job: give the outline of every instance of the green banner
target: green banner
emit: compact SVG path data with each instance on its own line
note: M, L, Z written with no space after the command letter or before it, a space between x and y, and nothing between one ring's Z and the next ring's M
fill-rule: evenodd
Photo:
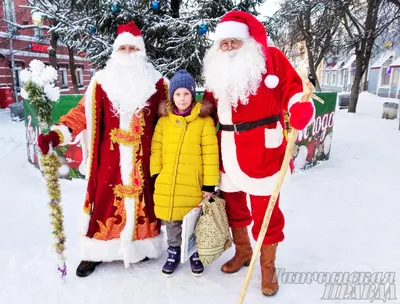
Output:
M293 158L296 169L305 170L315 166L319 163L328 160L330 155L333 131L335 110L336 106L337 93L333 92L317 92L316 95L324 100L324 104L320 103L319 101L313 100L316 111L315 120L308 128L298 132L298 136Z
M77 137L70 145L54 148L62 164L59 170L59 174L61 178L84 178L83 174L84 170L82 163L82 151L80 143L80 137ZM37 145L37 138L41 131L39 127L35 109L28 100L23 101L26 132L27 148L27 153L28 161L39 168L39 163L40 151ZM59 102L53 104L52 115L52 124L58 123L60 117L66 114L70 109L74 108L82 97L82 95L61 95Z
M320 162L328 160L330 154L336 104L337 93L316 93L316 95L324 100L324 105L314 99L314 103L316 110L316 116L314 122L306 129L299 132L296 146L293 157L296 169L304 170L312 167ZM82 151L80 143L80 135L70 145L54 148L59 157L62 165L59 171L61 178L84 178L84 170L82 162ZM40 152L37 143L37 137L40 133L37 119L35 111L29 101L24 101L24 109L27 144L27 160L39 168L39 160ZM58 103L54 103L52 114L52 124L58 123L60 117L66 114L70 109L74 108L82 97L82 95L63 95ZM196 101L202 101L203 92L200 91L196 93Z

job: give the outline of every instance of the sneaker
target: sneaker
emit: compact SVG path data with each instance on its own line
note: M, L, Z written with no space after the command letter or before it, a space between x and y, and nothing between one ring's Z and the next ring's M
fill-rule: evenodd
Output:
M93 273L96 267L102 263L103 262L101 262L82 261L81 262L77 268L76 273L77 276L80 277L86 277Z
M197 252L195 252L190 258L191 269L194 276L200 276L203 274L204 270L204 266L200 259L199 260L199 256Z
M165 264L164 265L162 271L162 273L168 276L171 276L174 272L178 266L180 262L181 248L179 247L173 247L169 246L167 251L168 253L168 257Z

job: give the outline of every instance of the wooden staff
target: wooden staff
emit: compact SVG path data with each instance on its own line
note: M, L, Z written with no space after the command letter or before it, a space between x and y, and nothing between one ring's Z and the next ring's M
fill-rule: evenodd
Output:
M292 157L297 137L298 130L292 128L289 139L287 145L283 162L281 168L279 172L278 179L275 186L269 202L268 207L266 211L261 229L257 240L256 247L253 253L250 265L243 285L238 303L242 304L244 300L252 274L253 274L255 264L260 252L262 245L270 220L276 201L278 197ZM313 96L313 87L311 83L302 74L303 86L303 95L300 102L304 102L310 100L310 96L314 98L317 96ZM323 101L319 98L315 98L319 101L323 103Z

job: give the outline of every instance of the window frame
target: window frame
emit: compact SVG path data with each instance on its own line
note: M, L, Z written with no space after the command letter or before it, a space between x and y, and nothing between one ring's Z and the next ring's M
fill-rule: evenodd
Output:
M76 67L75 72L77 80L78 88L82 88L84 87L83 72L83 68L81 67Z
M382 65L380 69L379 70L379 87L382 88L388 88L390 87L391 75L393 73L387 73L389 69L391 69L390 65L393 63L394 57L395 56L390 56ZM386 85L386 81L387 79L387 83Z
M67 90L69 89L68 78L67 68L65 67L59 67L58 72L60 73L61 71L62 75L62 79L61 81L59 80L60 91L61 90ZM63 81L64 79L65 76L65 82Z

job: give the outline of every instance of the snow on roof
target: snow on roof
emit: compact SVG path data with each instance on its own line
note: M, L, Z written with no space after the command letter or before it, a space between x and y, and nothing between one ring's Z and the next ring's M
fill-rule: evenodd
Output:
M352 64L355 60L356 59L356 55L352 55L348 61L346 62L342 68L342 69L346 69L350 68Z
M380 56L380 58L370 67L373 68L378 68L382 67L382 66L390 57L394 56L394 52L392 51L384 53Z
M339 69L340 67L344 62L344 60L339 60L336 64L332 69L332 71L335 71Z
M392 67L400 67L400 57L399 57L389 66Z
M330 64L328 64L321 70L326 71L330 70L334 67Z

